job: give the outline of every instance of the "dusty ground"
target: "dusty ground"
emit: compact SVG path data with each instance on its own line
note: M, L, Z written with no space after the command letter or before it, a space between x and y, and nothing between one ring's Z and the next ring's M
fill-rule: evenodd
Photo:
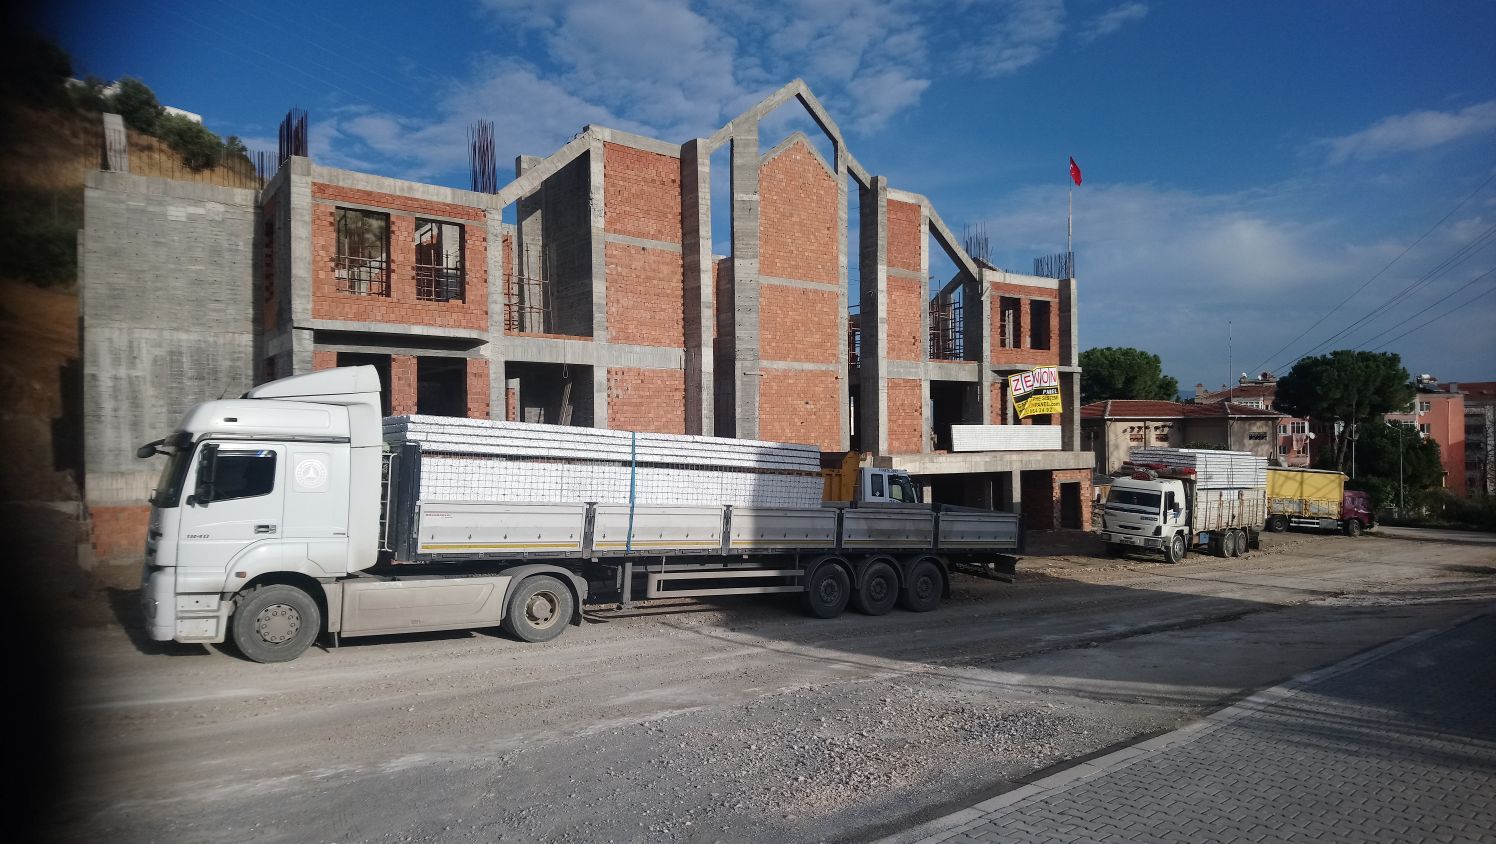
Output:
M959 578L951 600L936 613L812 620L790 603L747 598L609 614L545 646L525 646L486 632L365 639L274 667L249 664L221 650L140 643L116 623L70 631L68 796L58 815L60 832L69 840L318 841L776 841L863 840L960 808L1010 787L1014 780L1143 734L1167 730L1235 696L1393 638L1445 622L1496 599L1496 549L1478 544L1290 534L1267 537L1267 548L1237 561L1193 556L1181 566L1086 557L1092 538L1061 534L1037 543L1015 586ZM117 586L103 592L120 619L132 620L134 592Z

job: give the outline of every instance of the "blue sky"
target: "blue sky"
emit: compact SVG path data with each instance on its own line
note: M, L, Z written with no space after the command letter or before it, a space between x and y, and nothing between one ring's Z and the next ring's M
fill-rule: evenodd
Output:
M276 123L292 104L311 112L314 158L322 163L467 188L465 130L474 118L494 120L502 172L517 154L549 154L590 122L678 141L709 133L782 83L803 76L838 120L857 159L897 187L926 194L951 226L985 224L998 264L1024 271L1036 256L1064 250L1068 155L1080 162L1086 181L1075 192L1075 246L1082 301L1081 346L1131 345L1157 352L1182 385L1217 385L1235 372L1281 368L1316 348L1382 348L1402 354L1407 369L1451 380L1496 380L1496 122L1496 2L1292 2L1222 3L1092 0L738 2L734 0L497 0L421 4L164 1L147 5L55 5L42 25L70 51L80 74L143 77L165 103L201 113L212 129L273 149ZM779 133L804 123L786 118Z

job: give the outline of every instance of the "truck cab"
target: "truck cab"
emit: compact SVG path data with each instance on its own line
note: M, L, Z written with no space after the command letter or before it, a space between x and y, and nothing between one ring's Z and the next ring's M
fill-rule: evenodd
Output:
M871 506L886 505L895 506L924 505L918 486L907 472L903 470L862 465L863 455L857 452L822 454L823 501L829 505Z
M1104 506L1103 519L1103 538L1111 549L1132 547L1157 551L1168 549L1172 537L1179 532L1188 532L1190 523L1184 482L1178 479L1162 478L1139 479L1130 475L1114 479Z
M189 410L177 431L138 450L138 457L167 456L160 480L150 498L151 510L142 578L142 602L151 637L159 641L224 642L235 594L270 583L294 583L310 594L320 594L320 585L376 564L382 441L377 373L370 367L316 373L261 386L236 399L205 402ZM294 633L297 619L276 615L265 622Z

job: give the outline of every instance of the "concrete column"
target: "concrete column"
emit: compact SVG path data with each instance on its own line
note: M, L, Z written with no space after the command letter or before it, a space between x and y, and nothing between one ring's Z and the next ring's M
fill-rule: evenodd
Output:
M1076 373L1061 372L1060 377L1061 397L1063 405L1061 424L1062 428L1062 448L1069 451L1081 451L1080 410L1080 375Z
M602 139L593 135L588 152L589 166L589 215L591 260L592 325L593 343L608 343L606 265L604 145ZM608 428L608 381L606 365L594 367L592 382L593 427Z
M963 300L963 320L967 328L964 341L968 349L968 358L974 354L979 363L979 398L982 424L991 424L993 411L992 385L999 382L1002 377L992 371L992 350L995 344L994 326L991 319L990 296L991 290L988 278L988 269L980 268L978 277L969 286Z
M502 222L502 209L488 209L485 213L485 227L488 245L486 270L488 297L489 342L481 350L489 361L489 379L488 386L490 419L504 419L505 345L504 283L506 276L512 272L513 256L506 264L502 239L506 233L510 233L517 248L519 237L516 231Z
M290 240L292 257L290 285L291 295L290 307L291 317L290 356L293 375L314 371L313 356L314 337L310 328L312 317L313 263L312 235L313 225L311 161L304 157L291 157L284 166L290 169L287 185L290 208Z
M1022 494L1021 471L1016 470L997 474L997 483L1001 494L1000 498L1007 503L1007 512L1016 513L1022 513Z
M710 170L710 155L704 151L705 140L695 138L683 145L681 155L682 233L684 309L686 434L711 435L714 430L714 392L715 380L713 346L715 312L712 276Z
M847 241L848 237L848 180L847 153L844 141L833 140L835 152L835 170L838 189L838 216L837 231L838 253L838 319L845 320L849 318L849 262ZM848 380L850 376L848 365L847 325L843 323L838 328L838 402L840 421L840 438L838 449L844 452L850 448L851 415L848 408Z
M759 437L760 351L759 328L760 219L758 123L755 119L741 126L734 123L730 149L731 160L732 230L734 278L733 292L734 352L734 400L737 437L751 439Z
M920 204L919 238L920 270L920 329L917 348L917 359L922 363L927 363L930 359L929 339L930 335L930 302L931 296L929 234L929 205L923 200ZM934 451L933 412L930 380L927 367L922 367L921 382L921 428L920 447L922 454Z
M528 280L521 283L516 277L516 300L521 305L540 304L542 292L538 279L543 265L543 230L544 182L531 193L519 199L516 204L515 268L517 276L522 275ZM518 330L532 332L548 332L552 327L540 324L540 317L527 314L521 318ZM543 160L537 156L517 156L515 163L516 179Z
M868 187L860 190L860 308L861 342L859 405L862 449L880 454L888 453L887 361L885 353L887 284L887 200L888 186L886 177L873 176Z

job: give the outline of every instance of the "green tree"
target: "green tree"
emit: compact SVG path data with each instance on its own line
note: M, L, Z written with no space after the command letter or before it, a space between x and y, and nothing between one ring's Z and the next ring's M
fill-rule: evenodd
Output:
M1080 354L1082 403L1106 400L1135 399L1174 400L1178 394L1178 381L1162 373L1161 360L1158 356L1139 349L1126 347L1100 347L1086 350Z
M1302 358L1277 384L1275 409L1293 416L1341 423L1342 433L1335 438L1332 467L1344 470L1349 458L1349 444L1384 414L1406 408L1416 395L1409 376L1396 354L1345 350L1337 350L1327 355Z
M181 156L184 164L195 171L217 166L224 152L224 146L220 138L201 124L180 115L166 114L157 123L157 136Z
M1400 468L1405 501L1411 504L1425 491L1442 487L1444 475L1439 444L1430 438L1421 437L1417 429L1408 425L1398 426L1385 423L1373 422L1361 428L1355 446L1358 480L1380 481L1383 491L1380 503L1397 505Z
M132 77L124 77L119 81L117 91L110 96L107 101L108 106L121 116L124 121L130 128L149 134L155 134L158 125L165 113L154 92L139 79Z

